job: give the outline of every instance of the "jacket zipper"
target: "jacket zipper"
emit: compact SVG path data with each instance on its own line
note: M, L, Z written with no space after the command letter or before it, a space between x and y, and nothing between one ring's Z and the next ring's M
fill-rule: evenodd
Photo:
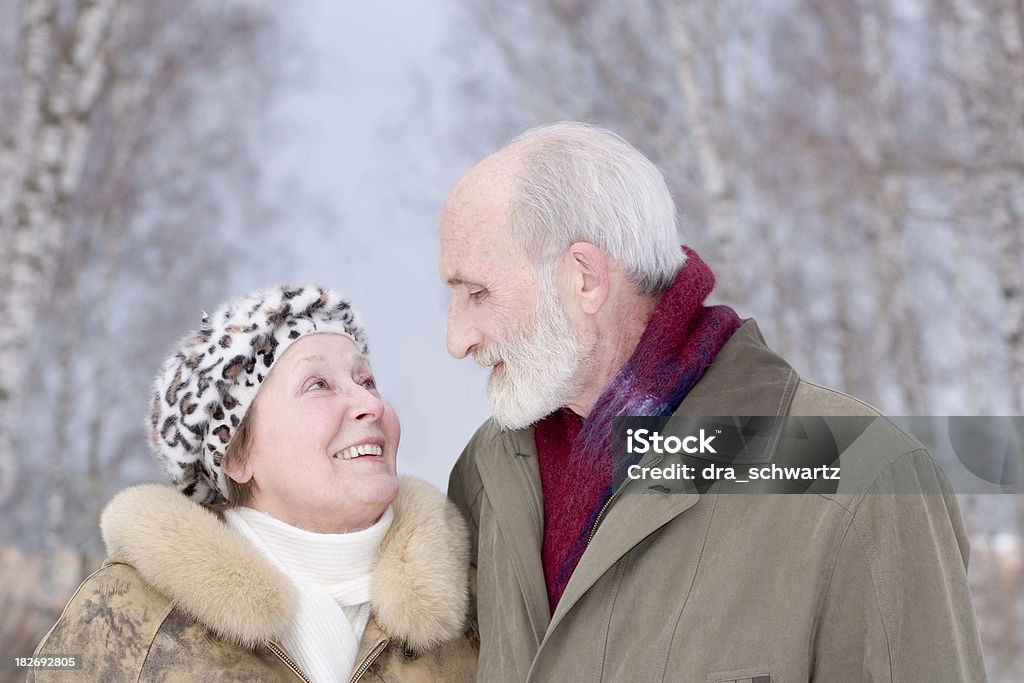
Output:
M618 497L622 491L631 480L627 477L612 494L602 507L590 531L587 542L586 547L588 547L593 539L599 526L603 520L606 513L612 504ZM662 455L652 462L647 466L652 467L658 465L664 459L664 455Z
M268 644L269 649L275 653L297 676L307 683L311 683L310 679L302 672L288 654L275 643L271 641Z
M350 683L356 683L372 664L389 643L389 639L385 639L376 645L374 649L370 652L356 671L352 675L350 679Z

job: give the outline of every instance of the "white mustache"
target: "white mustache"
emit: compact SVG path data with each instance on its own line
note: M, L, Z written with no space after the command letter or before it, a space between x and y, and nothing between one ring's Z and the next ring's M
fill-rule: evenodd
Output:
M488 368L498 364L503 360L500 354L490 349L481 349L472 354L475 362L482 368Z

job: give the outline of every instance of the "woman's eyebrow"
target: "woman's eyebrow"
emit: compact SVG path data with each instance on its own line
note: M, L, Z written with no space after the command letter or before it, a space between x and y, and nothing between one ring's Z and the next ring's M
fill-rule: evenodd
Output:
M295 366L311 363L329 364L330 360L326 355L320 354L310 354L296 359ZM372 368L369 362L370 361L361 355L359 360L356 362L355 367L372 371Z
M296 360L296 365L307 363L316 362L327 363L327 357L321 354L312 354L300 358Z

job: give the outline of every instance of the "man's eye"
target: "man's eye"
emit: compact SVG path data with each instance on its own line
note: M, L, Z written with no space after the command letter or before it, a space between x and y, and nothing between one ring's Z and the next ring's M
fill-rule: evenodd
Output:
M480 302L486 297L487 293L487 289L478 289L480 290L470 291L469 294L469 298L475 302Z

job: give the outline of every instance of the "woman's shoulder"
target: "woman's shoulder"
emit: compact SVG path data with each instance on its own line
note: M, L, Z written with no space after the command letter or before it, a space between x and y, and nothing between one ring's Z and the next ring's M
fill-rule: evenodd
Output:
M62 654L81 655L83 667L103 680L118 681L141 671L151 646L161 626L172 610L171 602L148 585L131 565L108 560L101 568L86 578L68 602L57 622L38 646L37 655L42 656ZM46 680L42 672L37 672L35 681Z
M218 679L228 681L275 681L298 680L286 663L266 647L249 648L220 637L180 609L146 582L138 571L129 564L109 559L103 566L87 578L72 597L60 618L37 649L37 656L68 654L81 655L83 679L111 682L155 679L181 681ZM29 680L39 683L62 680L67 672L39 670Z
M252 648L266 641L277 639L287 628L296 610L297 597L293 584L246 539L226 525L216 514L192 501L170 487L145 485L127 489L116 496L101 515L101 530L109 553L136 568L146 583L157 588L180 611L189 615L222 638Z
M123 639L151 641L157 630L172 608L171 602L145 582L137 570L130 565L119 561L108 559L100 568L85 579L68 602L58 622L59 627L63 621L65 628L86 628L103 631L107 639ZM56 626L50 637L55 636Z

